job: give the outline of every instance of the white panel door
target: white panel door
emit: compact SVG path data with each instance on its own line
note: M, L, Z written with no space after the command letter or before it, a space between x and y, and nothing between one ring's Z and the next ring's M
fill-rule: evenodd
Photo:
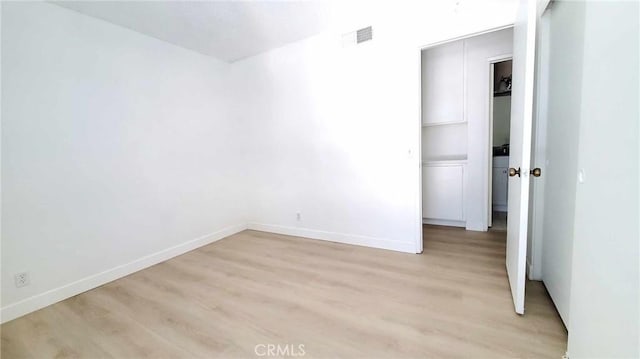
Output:
M423 218L446 220L461 221L464 219L463 212L463 192L464 172L463 165L434 165L432 166L423 166Z
M531 152L531 142L535 57L536 7L536 0L521 0L516 21L514 25L512 106L511 110L510 149L509 167L520 170L520 175L510 177L508 196L508 214L506 260L506 264L515 310L519 314L524 314L526 258L528 223L529 191L529 175Z

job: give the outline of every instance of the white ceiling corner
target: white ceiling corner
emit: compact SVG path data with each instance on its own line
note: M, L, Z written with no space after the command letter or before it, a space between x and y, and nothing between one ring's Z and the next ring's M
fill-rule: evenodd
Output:
M214 57L227 62L232 62L248 57L318 34L326 28L329 20L329 3L322 1L85 1L54 1L57 5L122 26L176 45Z

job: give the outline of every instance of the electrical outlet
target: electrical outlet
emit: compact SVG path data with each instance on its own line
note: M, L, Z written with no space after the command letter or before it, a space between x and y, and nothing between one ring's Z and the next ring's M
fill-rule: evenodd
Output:
M302 213L298 212L296 214L296 220L299 221L301 220L301 214Z
M30 282L28 273L24 272L23 273L19 273L14 275L15 286L19 288L22 287L29 285Z

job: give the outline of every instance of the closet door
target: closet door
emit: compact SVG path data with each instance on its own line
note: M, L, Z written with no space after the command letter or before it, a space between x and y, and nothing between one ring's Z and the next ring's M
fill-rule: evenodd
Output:
M568 358L640 358L640 230L639 225L640 165L640 110L637 102L640 97L640 4L636 1L585 1L582 14L572 14L579 16L580 28L573 27L575 41L585 44L577 63L582 69L581 82L575 84L572 90L581 93L581 100L575 103L580 109L577 167L566 175L578 181L575 197L575 214L571 266L570 314L568 330ZM572 2L560 1L551 8L552 23L551 38L555 37L557 31L564 32L566 24L553 22L554 11L573 10ZM550 69L556 64L552 56ZM573 80L560 74L567 81ZM549 124L556 119L549 118Z
M422 91L422 121L423 125L464 122L464 44L462 40L451 43L437 46L422 52L422 82L423 86Z
M547 158L544 175L545 182L542 259L543 281L564 323L568 327L570 314L569 307L571 280L571 268L573 247L576 182L580 120L581 91L575 89L580 89L583 74L582 65L584 42L581 37L584 27L585 2L564 3L557 4L545 14L544 31L550 31L554 36L549 36L548 113L546 144Z
M423 218L453 221L464 221L463 200L464 166L460 164L458 165L425 165L423 168Z

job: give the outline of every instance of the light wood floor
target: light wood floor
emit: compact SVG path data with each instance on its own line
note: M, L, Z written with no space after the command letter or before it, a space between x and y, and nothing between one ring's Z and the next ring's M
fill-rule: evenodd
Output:
M415 255L251 231L243 232L2 325L2 358L112 357L127 358L150 357L214 358L257 357L253 350L257 344L304 345L305 357L336 358L466 357L481 358L511 357L560 358L565 352L566 332L543 286L538 282L527 283L526 314L520 317L514 313L505 270L505 232L479 233L444 227L424 226L424 255Z

